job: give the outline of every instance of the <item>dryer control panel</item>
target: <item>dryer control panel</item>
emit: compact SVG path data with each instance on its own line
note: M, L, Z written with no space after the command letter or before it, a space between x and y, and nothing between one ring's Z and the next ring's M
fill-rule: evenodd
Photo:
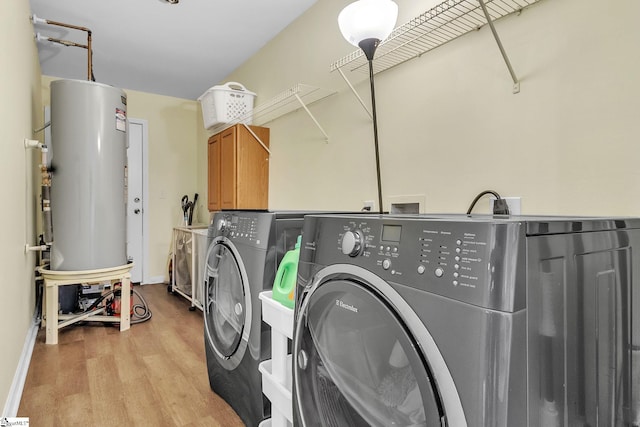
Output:
M262 215L252 212L226 212L222 211L215 215L210 228L210 233L211 237L222 236L226 237L238 244L245 244L266 249L268 242L269 233L271 228L272 217L269 215Z
M305 259L304 250L313 250L313 262L323 265L346 263L356 265L366 269L386 280L488 308L506 311L513 311L524 308L524 228L521 223L510 221L455 221L435 217L417 216L389 216L371 217L330 217L313 219L320 222L316 228L321 231L314 241L305 240L301 254L301 261Z

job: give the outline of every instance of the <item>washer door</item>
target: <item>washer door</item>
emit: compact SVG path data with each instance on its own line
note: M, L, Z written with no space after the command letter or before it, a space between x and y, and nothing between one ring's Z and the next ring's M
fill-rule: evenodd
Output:
M216 354L221 365L228 370L233 369L238 366L245 352L251 323L251 314L247 275L235 246L227 239L223 237L217 237L211 244L208 252L205 279L205 302L204 307L205 335L208 342Z
M295 379L297 407L303 426L446 426L443 406L430 366L404 320L381 293L365 282L342 275L315 285L306 296L296 322L295 345Z

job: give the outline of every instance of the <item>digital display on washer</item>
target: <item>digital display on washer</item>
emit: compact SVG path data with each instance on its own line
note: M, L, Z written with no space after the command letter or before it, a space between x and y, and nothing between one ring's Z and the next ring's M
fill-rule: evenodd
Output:
M381 239L384 241L393 242L400 242L401 233L402 225L389 225L383 224L382 231L382 235Z

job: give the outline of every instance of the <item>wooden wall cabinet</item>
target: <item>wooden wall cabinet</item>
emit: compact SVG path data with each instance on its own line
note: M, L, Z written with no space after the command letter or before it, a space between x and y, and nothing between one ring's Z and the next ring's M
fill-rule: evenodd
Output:
M215 211L223 209L268 209L268 199L269 153L243 124L237 124L211 136L208 141L208 211ZM250 126L251 129L268 148L269 145L269 129L264 127Z

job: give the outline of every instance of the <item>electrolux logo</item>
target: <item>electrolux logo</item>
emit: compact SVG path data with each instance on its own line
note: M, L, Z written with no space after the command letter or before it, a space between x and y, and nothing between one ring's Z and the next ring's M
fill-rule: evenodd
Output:
M336 301L336 305L341 308L351 311L355 313L358 313L358 308L352 305L346 303L341 300L337 299Z

